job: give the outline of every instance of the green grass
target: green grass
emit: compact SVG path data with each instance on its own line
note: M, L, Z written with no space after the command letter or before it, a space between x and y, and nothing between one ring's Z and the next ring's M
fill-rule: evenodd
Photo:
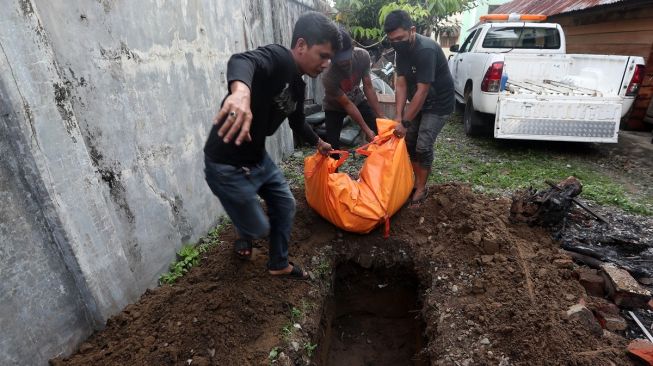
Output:
M596 163L592 162L593 157L582 150L582 145L548 143L511 142L501 141L490 138L470 138L465 135L458 116L454 116L445 126L436 143L435 164L429 181L436 183L462 182L471 184L474 190L497 195L509 193L517 189L532 186L538 189L546 188L545 180L559 181L569 176L576 176L583 184L582 197L598 204L618 207L628 212L645 215L653 215L653 197L632 197L627 194L624 182L618 181L616 177L602 170Z
M163 274L158 278L161 285L166 284L171 285L185 274L193 267L199 264L201 259L201 255L213 247L221 244L220 236L229 224L230 222L227 217L222 217L219 224L207 233L205 237L200 238L199 244L184 244L176 254L176 260L170 264L169 271Z

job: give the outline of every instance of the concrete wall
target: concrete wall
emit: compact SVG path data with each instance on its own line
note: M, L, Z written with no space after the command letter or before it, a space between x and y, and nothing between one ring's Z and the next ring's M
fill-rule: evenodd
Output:
M48 358L69 352L94 329L101 327L107 318L138 297L147 287L155 286L159 274L166 270L180 244L194 241L215 223L222 210L216 198L212 196L203 179L202 147L210 126L210 120L226 90L226 62L232 53L275 42L289 46L293 21L307 9L324 6L316 0L237 0L128 1L0 0L0 159L0 365L45 364ZM292 151L292 136L286 124L267 144L275 161ZM319 89L311 82L308 96L319 94Z

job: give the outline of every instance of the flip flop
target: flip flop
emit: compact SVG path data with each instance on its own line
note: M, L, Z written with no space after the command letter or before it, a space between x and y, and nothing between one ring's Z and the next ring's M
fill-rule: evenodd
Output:
M288 263L293 266L293 268L290 273L285 274L273 275L271 276L285 279L289 279L301 281L306 281L310 280L310 276L307 271L306 277L305 275L304 277L304 270L300 267L291 262Z
M429 187L425 187L424 193L423 193L422 197L416 200L410 200L408 206L411 207L415 207L419 206L428 198L429 194Z
M237 239L234 243L234 253L236 254L237 258L243 260L247 260L251 258L253 250L252 249L253 246L251 241L250 240L242 239ZM244 254L240 253L243 251L249 251L249 254Z

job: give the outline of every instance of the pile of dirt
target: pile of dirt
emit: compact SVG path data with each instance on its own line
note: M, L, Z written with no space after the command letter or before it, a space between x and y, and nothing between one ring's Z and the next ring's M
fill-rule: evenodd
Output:
M414 360L429 359L432 365L627 365L632 363L625 353L627 341L620 335L592 327L581 319L567 317L567 310L585 299L585 291L572 276L574 265L545 230L508 222L510 199L495 199L473 193L468 186L451 184L433 187L431 196L419 208L403 209L392 218L390 239L383 239L380 230L367 235L344 234L319 217L307 206L302 193L297 191L298 209L290 250L291 259L311 269L314 279L311 283L270 278L265 269L266 253L265 242L256 250L252 261L242 263L231 254L232 232L225 234L224 243L205 254L201 264L174 285L148 290L140 300L109 320L106 329L91 336L73 356L52 360L57 365L255 365L331 364L328 360L341 359L330 353L347 346L337 341L356 338L370 344L376 342L406 352L406 346L392 342L391 337L407 338L421 327L425 335L410 338L416 344ZM371 294L393 288L391 278L376 277L365 281L366 271L405 274L400 281L413 278L414 284L406 287L417 293L418 300L395 306L371 306L376 303L404 297L404 295L363 297L377 299L363 307L348 306L350 311L333 310L334 299L348 299L352 293ZM387 337L359 335L347 330L356 325L346 319L357 313L359 325L369 321L364 317L381 312L372 308L408 311L420 320L421 326L385 332ZM378 356L361 347L351 357L366 364L384 365ZM405 323L388 321L389 329ZM346 263L351 263L348 276L342 269Z

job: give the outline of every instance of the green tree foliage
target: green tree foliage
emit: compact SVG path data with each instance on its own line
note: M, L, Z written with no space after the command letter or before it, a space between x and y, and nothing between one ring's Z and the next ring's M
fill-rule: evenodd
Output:
M445 23L445 19L452 15L469 9L476 6L477 0L398 0L391 2L387 0L336 0L336 21L345 24L350 30L352 37L362 44L368 44L378 41L383 38L384 34L382 26L388 13L396 9L402 9L409 13L416 25L418 32L425 34L438 33L448 27Z

